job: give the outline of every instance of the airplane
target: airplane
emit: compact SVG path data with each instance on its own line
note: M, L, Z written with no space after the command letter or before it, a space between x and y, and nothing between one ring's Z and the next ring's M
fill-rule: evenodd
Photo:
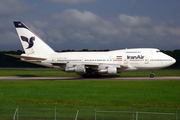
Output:
M54 68L56 68L66 72L74 72L79 74L83 74L83 77L95 76L99 76L102 74L115 75L122 72L129 71L141 71L150 70L152 71L150 75L151 78L155 77L154 76L154 71L160 69L173 65L176 61L175 59L163 53L158 49L152 48L143 48L125 49L117 50L102 52L56 52L49 46L29 28L23 23L19 21L14 21L14 24L25 53L25 54L18 55L14 55L10 54L10 56L16 57L21 59L23 61L32 63L49 67Z

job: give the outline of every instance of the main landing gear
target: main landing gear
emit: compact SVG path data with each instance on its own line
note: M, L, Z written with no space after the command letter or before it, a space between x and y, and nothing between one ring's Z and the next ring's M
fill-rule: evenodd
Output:
M85 73L84 75L83 73L83 78L97 78L101 77L101 74L95 73Z
M92 70L94 69L88 68L90 69L86 69L86 72L87 73L83 74L83 78L97 78L101 77L101 73L100 75L97 71Z
M155 74L154 76L154 69L150 75L150 78L154 78Z

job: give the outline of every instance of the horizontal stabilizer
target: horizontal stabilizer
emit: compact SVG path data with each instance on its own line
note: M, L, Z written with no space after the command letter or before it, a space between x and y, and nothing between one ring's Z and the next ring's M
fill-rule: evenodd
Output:
M25 60L46 60L46 58L42 58L32 57L24 56L11 54L4 54L6 55L17 58L23 58Z

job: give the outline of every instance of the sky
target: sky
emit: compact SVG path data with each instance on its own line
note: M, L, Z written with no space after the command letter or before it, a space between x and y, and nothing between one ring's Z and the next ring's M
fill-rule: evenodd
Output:
M19 50L23 50L12 21L21 21L26 24L29 28L41 38L53 49L58 51L70 49L71 50L80 50L84 49L95 50L102 50L106 49L113 50L129 48L155 48L163 50L171 50L180 49L180 0L0 0L0 51Z

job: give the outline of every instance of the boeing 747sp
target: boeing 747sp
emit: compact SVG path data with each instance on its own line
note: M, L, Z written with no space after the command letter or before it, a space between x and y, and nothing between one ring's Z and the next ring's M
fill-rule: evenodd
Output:
M169 66L175 63L176 61L175 59L161 52L157 49L151 48L144 48L128 49L116 50L105 52L62 52L60 53L56 52L50 47L29 28L23 23L15 20L14 24L18 34L20 40L22 45L25 52L25 54L21 54L20 56L15 55L11 55L11 56L21 58L22 61L24 61L45 66L50 67L57 68L64 71L69 72L83 73L85 77L86 76L92 75L97 76L101 74L114 74L112 75L126 71L138 71L151 70L152 72L149 77L154 77L153 71L164 68Z

